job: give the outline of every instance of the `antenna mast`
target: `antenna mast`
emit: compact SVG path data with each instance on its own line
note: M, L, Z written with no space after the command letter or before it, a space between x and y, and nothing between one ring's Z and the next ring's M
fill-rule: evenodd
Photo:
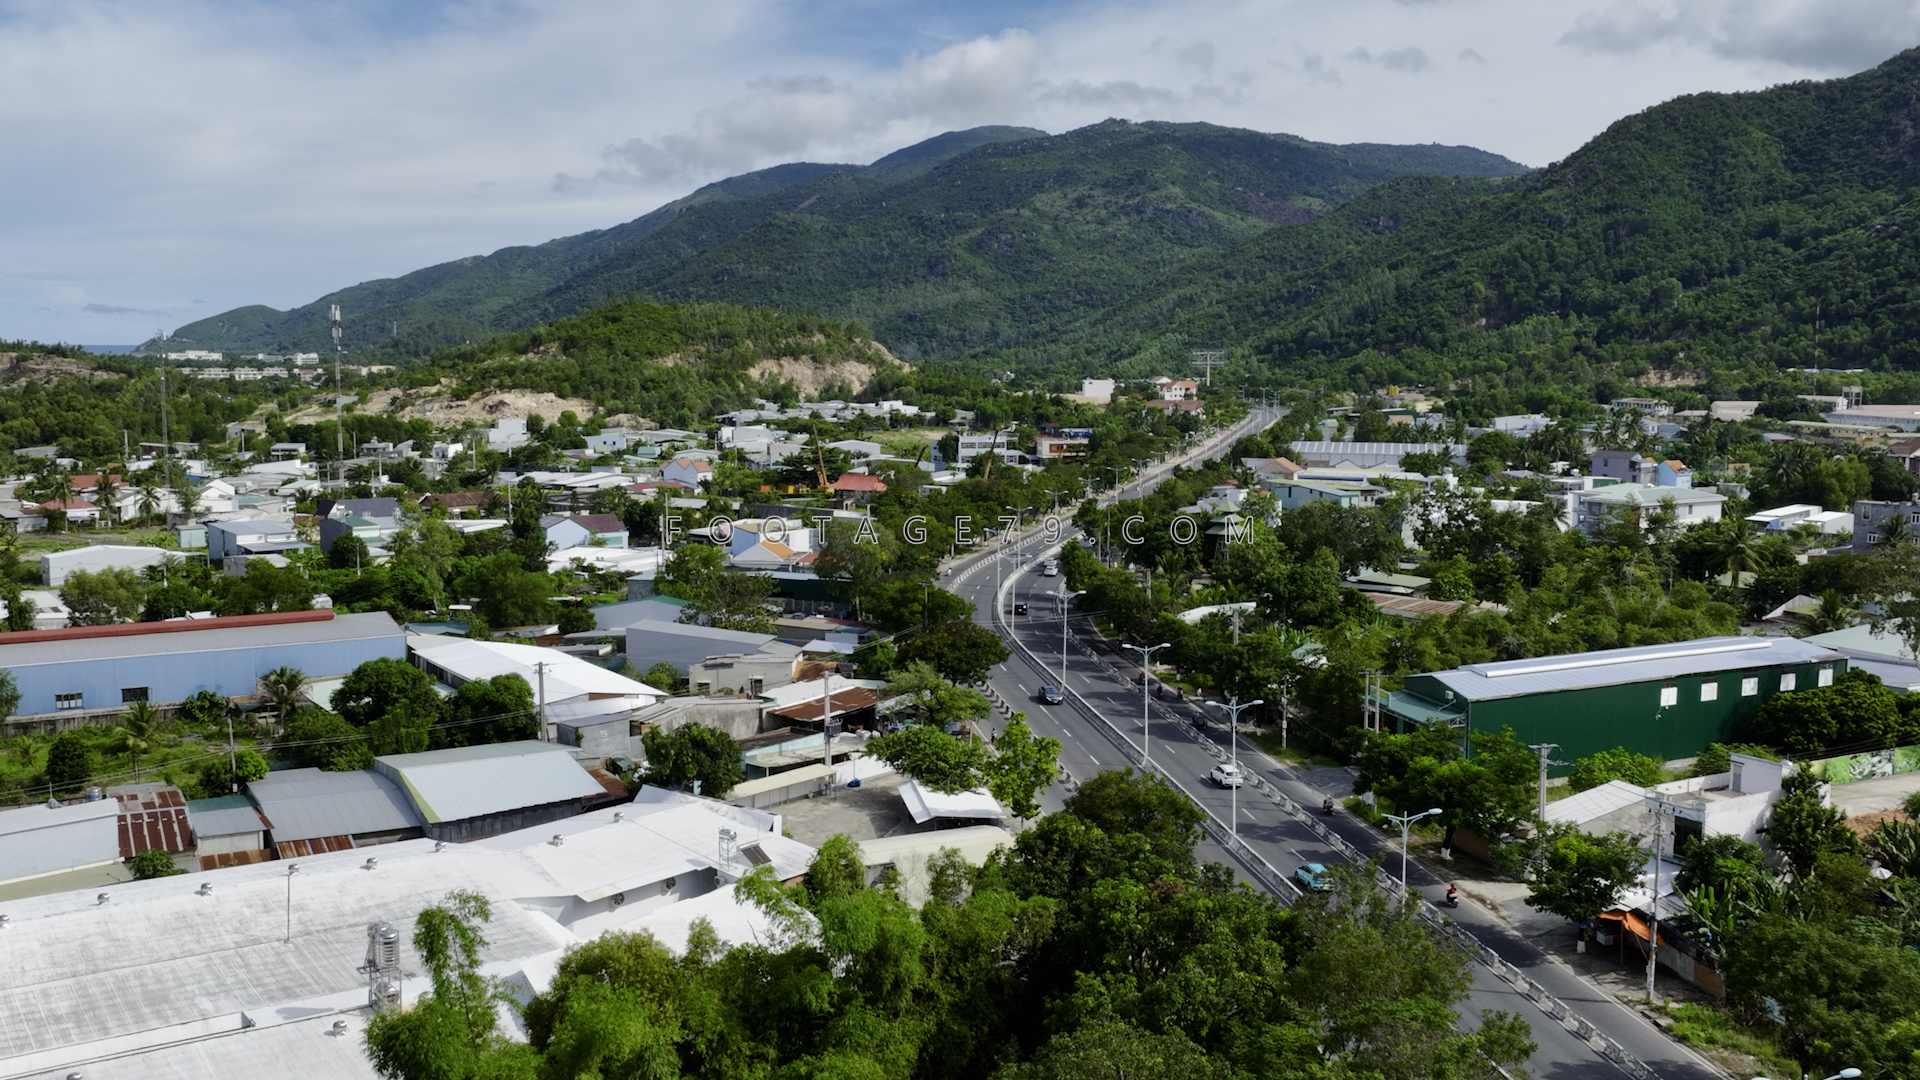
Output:
M173 479L170 468L170 457L171 445L170 440L169 407L166 377L166 353L165 346L168 339L168 333L163 329L157 332L160 342L160 381L163 431L162 448L162 460L166 483L173 484Z
M345 468L343 410L341 387L341 309L337 303L330 306L331 337L335 352L336 412L336 451L337 485L344 492L344 472Z

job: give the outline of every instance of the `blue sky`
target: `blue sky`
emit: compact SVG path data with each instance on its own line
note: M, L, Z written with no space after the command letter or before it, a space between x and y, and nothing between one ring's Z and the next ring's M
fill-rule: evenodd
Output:
M322 0L0 0L0 144L9 147L0 190L0 337L119 344L244 304L297 305L343 285L629 220L708 180L789 160L866 161L944 130L996 122L1063 131L1108 117L1214 122L1325 140L1466 143L1537 165L1562 157L1617 118L1685 92L1744 89L1855 72L1920 41L1920 0L1294 0L1086 3L727 0Z

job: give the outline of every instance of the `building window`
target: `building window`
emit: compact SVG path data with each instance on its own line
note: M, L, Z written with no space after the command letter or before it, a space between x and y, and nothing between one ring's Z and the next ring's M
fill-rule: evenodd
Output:
M128 704L139 702L147 702L149 698L149 687L134 687L121 690L122 704Z
M66 693L64 694L56 694L55 699L56 710L76 710L84 707L84 693Z
M1678 691L1677 684L1668 681L1660 690L1660 707L1664 708L1676 706L1678 702Z
M749 679L748 684L749 696L757 697L762 695L764 683L764 679L758 677Z
M1700 687L1700 701L1708 702L1717 700L1718 692L1718 684L1714 681L1703 681Z
M1793 672L1783 672L1780 677L1779 692L1791 692L1795 690L1797 685L1797 673Z
M1746 697L1757 696L1759 689L1759 680L1756 673L1746 673L1742 675L1741 688L1741 696Z
M1829 687L1833 685L1834 676L1832 663L1822 664L1819 669L1817 683L1821 687Z

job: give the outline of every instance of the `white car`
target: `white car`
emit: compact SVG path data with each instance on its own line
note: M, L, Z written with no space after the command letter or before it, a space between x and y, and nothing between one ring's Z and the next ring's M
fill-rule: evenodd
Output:
M1230 763L1224 763L1217 766L1208 774L1208 778L1218 786L1222 788L1236 788L1244 785L1245 779L1242 771L1237 765Z

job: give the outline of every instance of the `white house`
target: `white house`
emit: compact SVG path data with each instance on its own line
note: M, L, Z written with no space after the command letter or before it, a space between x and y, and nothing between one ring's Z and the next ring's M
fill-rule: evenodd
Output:
M625 548L628 544L628 530L619 516L608 514L590 515L545 515L540 520L548 543L558 550L580 547L597 547Z
M1727 497L1717 492L1693 489L1689 487L1663 487L1651 484L1624 483L1573 493L1575 526L1591 536L1622 514L1634 515L1645 527L1645 515L1671 500L1678 526L1684 528L1720 520Z

